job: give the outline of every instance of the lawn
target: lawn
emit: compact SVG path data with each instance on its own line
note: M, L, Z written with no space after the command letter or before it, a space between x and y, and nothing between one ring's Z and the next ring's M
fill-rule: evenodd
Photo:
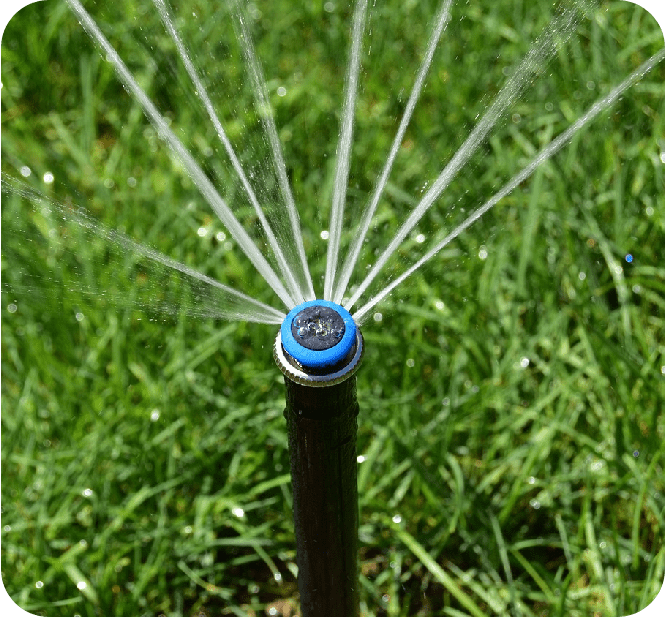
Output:
M282 311L286 308L247 259L63 1L49 0L24 8L7 27L2 44L2 580L12 599L29 612L47 617L297 615L297 590L283 380L271 357L277 325L223 320L226 299L220 291L145 255L148 247ZM644 608L659 591L665 575L665 67L662 61L534 174L371 310L362 326L367 352L358 376L361 609L366 616L475 616L622 617ZM363 295L357 309L444 237L529 163L536 153L664 45L654 18L633 4L584 2L572 35L527 86ZM350 285L353 291L538 39L556 17L551 1L455 2ZM337 145L353 7L342 2L260 1L248 3L243 12L261 62L296 204L316 291L322 294ZM425 50L438 3L389 0L369 3L341 250L349 246L389 150ZM260 247L269 253L259 223L154 5L146 0L84 3L146 92ZM275 218L278 189L269 148L234 27L232 4L184 0L174 7L175 20L245 170Z

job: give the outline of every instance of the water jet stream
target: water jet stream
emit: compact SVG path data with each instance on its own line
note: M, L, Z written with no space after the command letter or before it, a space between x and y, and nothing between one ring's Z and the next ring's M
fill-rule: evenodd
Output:
M355 304L392 255L425 213L434 203L479 146L508 108L523 92L530 81L541 72L544 66L555 53L559 41L565 41L571 36L580 20L581 16L577 6L572 6L563 10L537 38L526 55L505 85L501 89L492 103L478 123L401 227L352 296L343 306L348 310Z
M272 230L226 134L216 113L205 88L174 25L165 0L153 0L165 27L176 45L181 58L200 98L231 161L233 167L238 175L257 216L265 232L270 246L279 264L281 270L285 275L288 288L293 299L296 304L304 303L304 297L300 288L294 277L292 267L288 264L280 245ZM286 238L282 238L282 245L287 245Z
M53 213L62 221L73 221L83 229L91 230L96 235L127 252L146 258L160 265L183 274L199 283L205 284L194 292L203 295L205 287L212 287L217 295L208 307L196 306L194 311L188 311L199 316L272 324L280 324L284 318L283 313L241 292L220 283L214 279L149 247L135 241L118 231L106 227L86 213L83 209L61 203L34 189L25 183L2 172L2 192L6 194L16 194L33 204L34 209L41 204L45 209L41 213L48 214ZM144 304L149 309L164 310L169 307ZM85 293L95 293L82 288L78 290Z
M345 82L345 90L343 107L341 119L341 130L337 149L335 173L326 267L324 283L324 299L332 300L334 283L342 228L344 207L350 164L350 158L353 135L354 114L360 64L361 46L367 11L368 0L357 0L353 17L352 32L352 40L347 74Z
M233 214L229 207L213 186L211 182L169 126L131 74L115 50L104 36L92 18L83 7L78 0L65 0L79 19L82 26L104 51L108 60L112 62L121 80L141 105L149 119L155 124L159 135L179 158L203 196L210 205L257 270L289 309L293 307L295 303L263 255Z
M665 47L648 59L606 95L595 102L584 114L540 151L527 166L512 178L509 182L484 204L476 210L461 224L436 245L412 266L371 299L356 312L353 316L357 323L361 324L366 318L369 311L398 285L441 250L504 197L511 192L534 172L536 168L546 161L571 140L573 136L619 98L623 92L636 83L657 64L665 58Z
M266 83L253 44L251 36L244 15L240 12L238 0L235 3L234 22L238 40L242 49L256 100L257 108L269 140L278 182L282 196L286 205L291 227L292 238L295 242L298 255L301 265L301 276L300 291L308 301L316 298L304 248L299 217L291 190L287 174L281 146L274 120L273 111L268 98Z
M450 19L450 10L453 0L444 0L435 18L435 24L427 47L425 56L419 70L401 121L394 139L385 165L370 201L363 212L357 233L354 237L336 286L333 300L336 304L341 304L343 296L359 256L362 245L386 184L403 138L418 100L440 38Z

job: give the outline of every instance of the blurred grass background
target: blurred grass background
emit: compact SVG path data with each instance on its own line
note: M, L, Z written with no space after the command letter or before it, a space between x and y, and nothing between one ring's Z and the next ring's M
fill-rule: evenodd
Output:
M189 284L108 239L102 229L117 230L281 309L276 298L240 253L63 2L52 0L27 7L12 20L2 40L2 170L64 205L61 215L11 190L2 194L2 579L16 603L38 616L297 615L297 590L282 380L270 357L276 327L199 318ZM622 616L641 610L657 594L665 575L664 521L665 279L665 67L658 66L585 132L384 302L363 328L368 352L358 379L362 614L393 617L419 615ZM524 166L537 150L663 44L662 34L648 13L624 1L586 8L578 29L414 232L379 283L398 273ZM352 7L343 2L295 3L251 2L246 8L271 95L317 290L322 289L327 221ZM500 2L455 5L357 272L367 268L444 165L552 15L550 3ZM370 8L345 225L347 242L391 144L436 11L435 2L380 2ZM181 138L261 243L254 220L151 2L84 3ZM188 43L238 153L267 195L274 187L268 155L227 7L201 2L178 2L176 25ZM80 225L78 206L94 217L97 226Z

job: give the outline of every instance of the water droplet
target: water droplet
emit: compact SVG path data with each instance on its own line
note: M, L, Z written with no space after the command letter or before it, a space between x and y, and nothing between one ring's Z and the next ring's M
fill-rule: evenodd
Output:
M367 458L363 455L358 455L357 458L357 463L363 463L366 459Z
M324 240L328 240L329 238L329 231L325 230L323 230L322 232L321 230L320 237Z
M531 485L535 484L536 479L535 478L534 476L530 476L528 480L528 483Z
M191 534L193 530L192 526L188 526L190 525L183 527L183 532L186 534Z
M207 229L204 227L199 227L197 231L197 235L202 238L206 236L207 234Z
M105 188L110 189L114 188L115 184L115 182L110 178L106 178L103 183Z
M485 260L488 256L488 252L485 246L483 245L482 245L479 250L478 255L481 260Z
M417 235L415 239L417 243L422 243L425 241L426 237L424 234L421 233Z
M270 607L268 610L268 614L272 616L274 616L278 614L278 612L276 608L274 607Z
M328 1L329 2L325 2L324 7L323 7L326 12L330 13L334 12L335 8L335 6L334 2Z
M216 233L215 237L218 242L223 242L226 238L226 236L224 232L222 231L220 231Z
M277 95L281 97L284 97L286 94L287 93L286 88L285 88L281 86L277 88Z
M84 320L84 316L82 313L78 312L77 312L75 316L75 317L78 322L82 322Z
M281 573L275 571L274 576L275 581L279 582L282 580L282 576Z
M520 122L521 119L521 115L517 113L516 113L512 115L512 122L516 124Z
M258 7L253 3L249 3L247 7L248 12L250 17L254 20L258 20L262 17L262 13Z
M29 177L31 174L31 169L27 166L23 166L20 168L20 172L23 177Z
M650 217L651 216L654 214L654 209L652 206L648 206L645 210L646 215ZM665 164L665 161L664 162Z
M137 182L136 178L132 177L128 177L130 178L127 178L127 183L129 187L133 188L137 186Z
M89 488L85 488L82 492L82 495L85 497L91 497L93 494L93 490Z
M541 505L539 501L536 499L531 499L529 503L532 508L536 509L540 509Z
M6 532L10 532L12 528L11 525L6 525L3 527L3 531Z
M406 361L407 368L408 367L414 367L415 363L414 359L410 358L409 357Z
M625 261L628 263L632 263L633 261L633 257L630 253L625 256Z
M660 154L660 160L662 164L665 164L665 151L662 151Z
M153 409L150 415L150 419L153 423L154 422L158 420L160 416L160 411L157 409Z
M444 302L440 300L435 301L435 305L436 309L441 310L443 310L445 306Z
M665 375L665 365L664 365L662 366L661 367L661 374Z
M373 318L375 322L381 322L383 317L382 314L383 313L377 312L375 314L374 312Z
M17 305L13 303L10 303L7 307L8 312L14 314L12 313L16 313L17 309Z
M402 519L402 518L399 514L395 514L392 518L393 523L397 524L401 523Z
M388 594L383 594L382 596L382 600L384 603L388 603L390 600L390 595Z
M449 397L445 397L442 401L442 405L445 406L449 406L450 404L450 399Z
M523 357L520 361L520 365L522 368L526 368L529 366L530 362L528 358L527 357Z
M86 589L87 585L88 584L84 581L80 581L77 583L77 587L79 590L83 590Z
M639 450L635 449L637 450L632 451L634 452L632 453L634 458L638 458L640 454Z
M244 509L239 507L233 507L232 512L235 516L239 518L243 518L245 514Z
M40 580L36 582L35 585L36 588L39 589L43 588L44 584L43 581Z
M43 176L43 179L44 183L49 184L53 183L54 179L54 175L49 171L50 172L46 172Z

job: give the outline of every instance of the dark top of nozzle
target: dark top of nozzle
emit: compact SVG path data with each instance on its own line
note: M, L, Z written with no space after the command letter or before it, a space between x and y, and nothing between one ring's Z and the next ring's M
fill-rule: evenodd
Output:
M296 342L310 350L319 351L329 349L340 343L346 330L344 321L338 312L328 306L315 305L306 307L295 316L291 324L291 331Z

